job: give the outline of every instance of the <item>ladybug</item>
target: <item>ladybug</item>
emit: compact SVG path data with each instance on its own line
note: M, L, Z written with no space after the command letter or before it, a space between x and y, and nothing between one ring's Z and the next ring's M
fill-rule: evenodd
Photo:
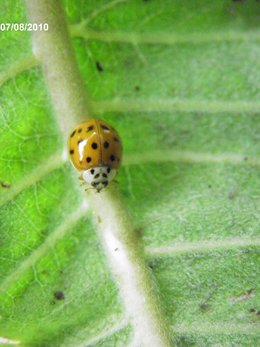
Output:
M122 145L118 132L111 126L102 120L96 119L90 119L79 124L69 136L69 150L70 158L75 168L78 169L81 173L80 179L94 187L99 192L104 188L108 186L109 182L113 180L121 163Z

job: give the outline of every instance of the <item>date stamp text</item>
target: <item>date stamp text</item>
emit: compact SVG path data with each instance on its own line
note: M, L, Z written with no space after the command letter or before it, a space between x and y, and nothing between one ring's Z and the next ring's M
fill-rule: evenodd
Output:
M6 23L0 23L0 32L3 31L48 31L49 28L48 23Z

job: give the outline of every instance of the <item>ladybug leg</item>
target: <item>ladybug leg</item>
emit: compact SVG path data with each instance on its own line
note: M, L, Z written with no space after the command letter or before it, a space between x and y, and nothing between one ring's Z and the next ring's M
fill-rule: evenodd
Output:
M85 187L88 186L84 179L83 179L81 175L79 178L80 182L81 180L80 187L84 187L85 185Z
M82 173L78 178L81 182L80 186L84 186L86 183L84 179L83 178Z

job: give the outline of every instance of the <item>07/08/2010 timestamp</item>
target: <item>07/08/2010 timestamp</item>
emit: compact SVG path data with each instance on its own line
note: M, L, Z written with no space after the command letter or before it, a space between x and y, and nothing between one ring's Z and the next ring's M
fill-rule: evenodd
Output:
M48 23L6 23L0 23L0 31L48 31L49 27Z

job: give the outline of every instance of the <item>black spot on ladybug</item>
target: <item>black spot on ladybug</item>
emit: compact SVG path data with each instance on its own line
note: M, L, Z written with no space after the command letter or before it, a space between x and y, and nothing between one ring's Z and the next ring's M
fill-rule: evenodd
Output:
M104 185L105 188L108 184L108 181L104 181L102 184Z
M118 138L116 137L114 137L114 141L118 143L120 142Z
M83 140L82 139L78 141L78 144L80 144Z
M76 131L75 129L71 134L70 136L71 138L75 135Z
M91 160L91 157L87 157L86 159L87 163L91 162L92 158Z
M95 187L100 183L98 182L92 182L91 185Z
M110 173L111 169L109 168L107 168L107 173Z
M94 178L97 178L101 175L99 173L95 175Z
M102 124L101 126L103 130L108 131L110 130L106 125Z
M104 143L104 148L108 148L109 147L109 143L110 142L106 141Z
M60 300L64 300L65 296L64 298L64 293L61 291L58 291L54 292L54 295L55 299Z
M107 178L107 174L103 173L102 176L106 178Z
M94 129L94 126L93 125L89 126L86 130L86 132L88 132Z
M93 170L92 168L90 172L92 173L90 174L92 174L96 173L95 172L94 168Z
M74 154L74 150L72 148L70 151L70 154Z
M99 61L96 61L96 67L99 72L103 72L104 71L104 67L102 65Z
M98 144L94 142L92 144L92 148L95 149L99 148L98 147Z
M81 127L79 130L78 128L78 133L81 133L82 131Z
M111 161L115 161L115 156L113 155L111 155L110 158Z

